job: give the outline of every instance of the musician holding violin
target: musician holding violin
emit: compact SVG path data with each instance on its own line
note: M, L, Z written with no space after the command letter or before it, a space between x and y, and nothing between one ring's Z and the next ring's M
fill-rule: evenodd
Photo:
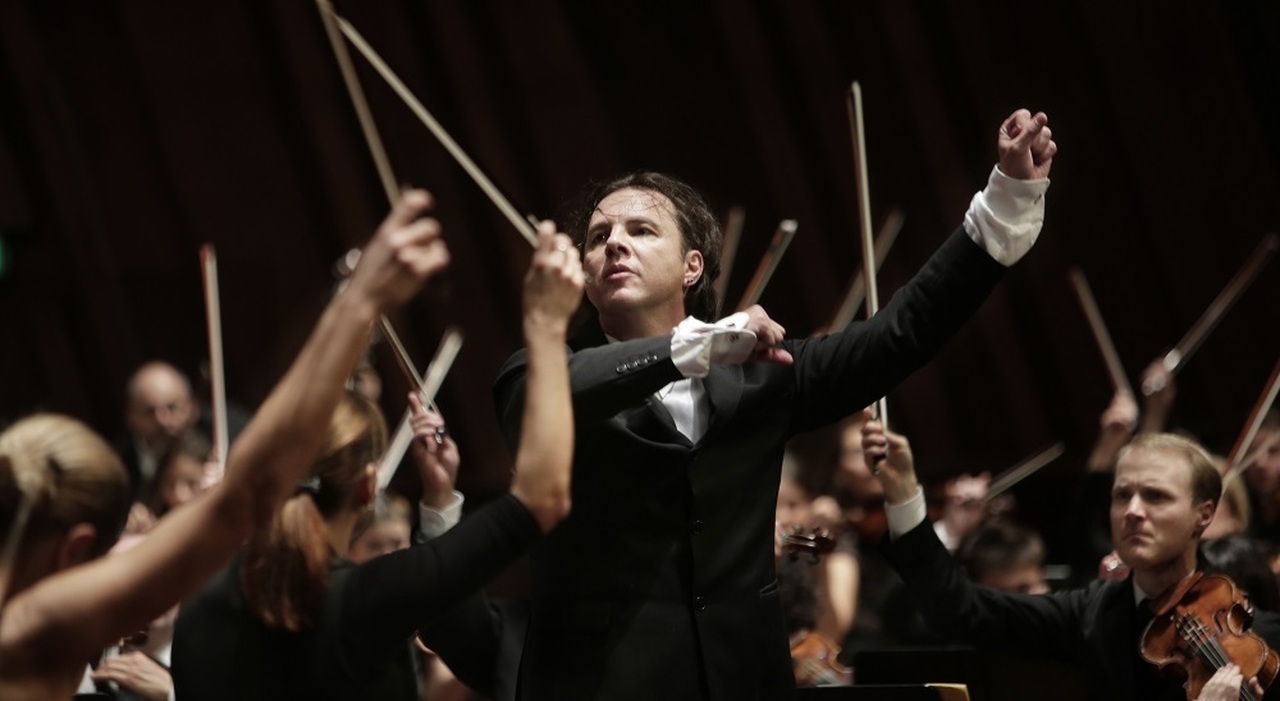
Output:
M1116 552L1133 573L1124 581L1095 581L1085 588L1043 595L1009 594L975 586L953 561L926 519L923 495L917 481L909 445L902 436L884 431L877 421L864 426L864 446L869 458L882 460L880 474L885 490L890 534L883 549L923 612L927 624L937 633L987 649L1078 664L1085 672L1091 699L1258 699L1276 674L1276 656L1268 649L1280 641L1280 615L1259 611L1249 631L1250 608L1244 595L1225 577L1202 575L1196 553L1202 534L1212 520L1222 488L1221 479L1207 453L1193 441L1167 433L1138 435L1119 455L1111 492L1110 523ZM1274 689L1265 698L1280 698Z

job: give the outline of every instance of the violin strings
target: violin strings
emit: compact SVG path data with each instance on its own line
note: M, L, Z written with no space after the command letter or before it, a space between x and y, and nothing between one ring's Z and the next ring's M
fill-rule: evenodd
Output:
M1208 665L1216 671L1229 662L1225 651L1220 644L1217 638L1209 635L1207 627L1197 618L1189 613L1182 613L1177 618L1176 625L1185 640L1189 643L1196 654ZM1246 684L1242 685L1240 698L1244 701L1258 701Z

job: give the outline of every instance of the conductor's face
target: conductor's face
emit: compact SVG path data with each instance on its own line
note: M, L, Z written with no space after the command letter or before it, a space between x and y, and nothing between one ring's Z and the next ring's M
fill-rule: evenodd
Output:
M584 270L589 277L586 291L588 298L604 318L616 313L653 312L674 317L677 321L684 316L684 291L696 280L702 269L701 252L685 251L683 236L674 217L674 205L666 196L652 191L626 188L607 195L592 214L584 242Z
M1191 480L1191 467L1183 456L1164 450L1143 449L1126 452L1117 464L1111 499L1110 518L1114 546L1121 559L1136 571L1155 570L1193 555L1200 535L1212 519L1215 504L1210 501L1194 502Z

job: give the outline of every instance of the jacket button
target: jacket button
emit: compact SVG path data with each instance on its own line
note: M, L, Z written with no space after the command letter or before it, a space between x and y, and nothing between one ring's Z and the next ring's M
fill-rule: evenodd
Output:
M703 521L699 519L695 519L691 525L691 529L694 534L699 534L704 531L705 525Z
M696 596L694 599L694 607L695 611L700 612L704 611L707 607L707 603L705 597L701 596Z
M620 365L615 368L615 372L618 374L623 374L626 369L625 364L621 365Z

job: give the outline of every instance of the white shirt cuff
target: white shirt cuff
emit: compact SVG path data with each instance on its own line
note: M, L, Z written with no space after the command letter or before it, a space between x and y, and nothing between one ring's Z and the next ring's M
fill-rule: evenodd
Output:
M671 343L671 354L673 363L686 378L705 378L712 364L738 364L744 362L750 355L755 346L756 338L755 334L744 329L750 317L744 312L738 312L712 324L701 321L691 316L683 320L673 331Z
M449 504L442 509L438 510L419 501L419 539L424 540L429 540L437 537L447 531L459 522L465 498L461 493L455 490Z
M964 218L964 227L967 235L997 261L1006 266L1012 266L1033 246L1040 232L1044 218L1044 198L1049 186L1049 179L1021 180L1007 176L996 166L992 171L986 188L974 195Z
M911 530L924 521L927 515L927 507L922 488L918 487L913 497L900 504L891 504L887 502L885 508L888 528L891 539L895 539Z

